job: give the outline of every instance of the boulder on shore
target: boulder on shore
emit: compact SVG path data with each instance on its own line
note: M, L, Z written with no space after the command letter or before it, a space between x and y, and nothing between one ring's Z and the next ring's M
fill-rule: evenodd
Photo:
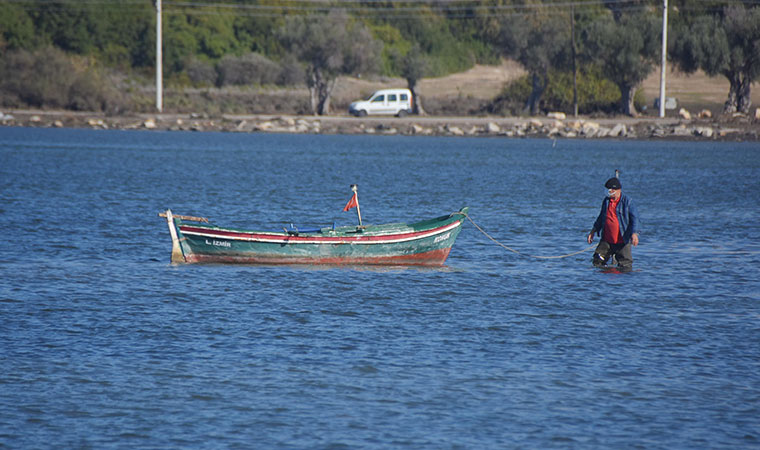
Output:
M454 126L448 126L447 124L446 128L449 133L455 136L464 136L465 133L458 127Z
M625 125L619 123L612 128L609 133L609 136L616 137L625 137L627 133L627 130Z

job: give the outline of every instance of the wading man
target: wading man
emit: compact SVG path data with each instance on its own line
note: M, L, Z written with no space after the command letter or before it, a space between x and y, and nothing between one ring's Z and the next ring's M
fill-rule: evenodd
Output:
M606 181L607 195L602 203L601 210L587 238L588 243L592 244L594 234L601 234L601 240L593 256L593 265L598 266L605 266L614 256L620 268L630 270L633 264L632 245L637 246L639 242L639 223L637 210L632 200L627 196L622 194L622 187L618 178L614 177Z

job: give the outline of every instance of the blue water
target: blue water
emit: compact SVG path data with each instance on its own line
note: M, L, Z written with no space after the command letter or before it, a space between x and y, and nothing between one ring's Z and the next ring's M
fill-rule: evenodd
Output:
M756 143L584 141L139 132L0 128L0 216L4 232L0 244L0 448L126 447L131 448L734 448L760 447L760 146ZM598 213L606 179L619 168L624 191L638 203L643 227L632 273L608 273L591 267L591 252L549 261L519 256L494 244L467 222L445 266L439 269L219 266L171 266L169 230L159 211L206 216L219 225L275 230L287 224L355 224L355 211L341 212L356 182L365 223L382 223L430 218L469 206L472 219L503 244L534 255L562 255L587 248L585 237Z

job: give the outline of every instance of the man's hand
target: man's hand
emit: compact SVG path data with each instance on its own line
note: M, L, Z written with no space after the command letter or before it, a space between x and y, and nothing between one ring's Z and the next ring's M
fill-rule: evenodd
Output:
M587 241L590 245L593 241L593 237L594 233L593 231L589 233L587 237Z
M632 234L631 241L633 245L633 246L637 246L639 243L639 238L638 234Z

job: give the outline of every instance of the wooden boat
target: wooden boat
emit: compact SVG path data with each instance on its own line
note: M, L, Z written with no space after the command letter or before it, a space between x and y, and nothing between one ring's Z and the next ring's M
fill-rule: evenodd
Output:
M445 262L465 220L468 208L464 207L460 211L432 219L409 224L395 223L380 225L329 227L306 230L293 228L280 231L252 231L221 227L210 224L203 218L171 214L171 210L158 214L167 219L173 243L171 263L230 263L253 264L333 264L356 265L414 265L439 266Z

